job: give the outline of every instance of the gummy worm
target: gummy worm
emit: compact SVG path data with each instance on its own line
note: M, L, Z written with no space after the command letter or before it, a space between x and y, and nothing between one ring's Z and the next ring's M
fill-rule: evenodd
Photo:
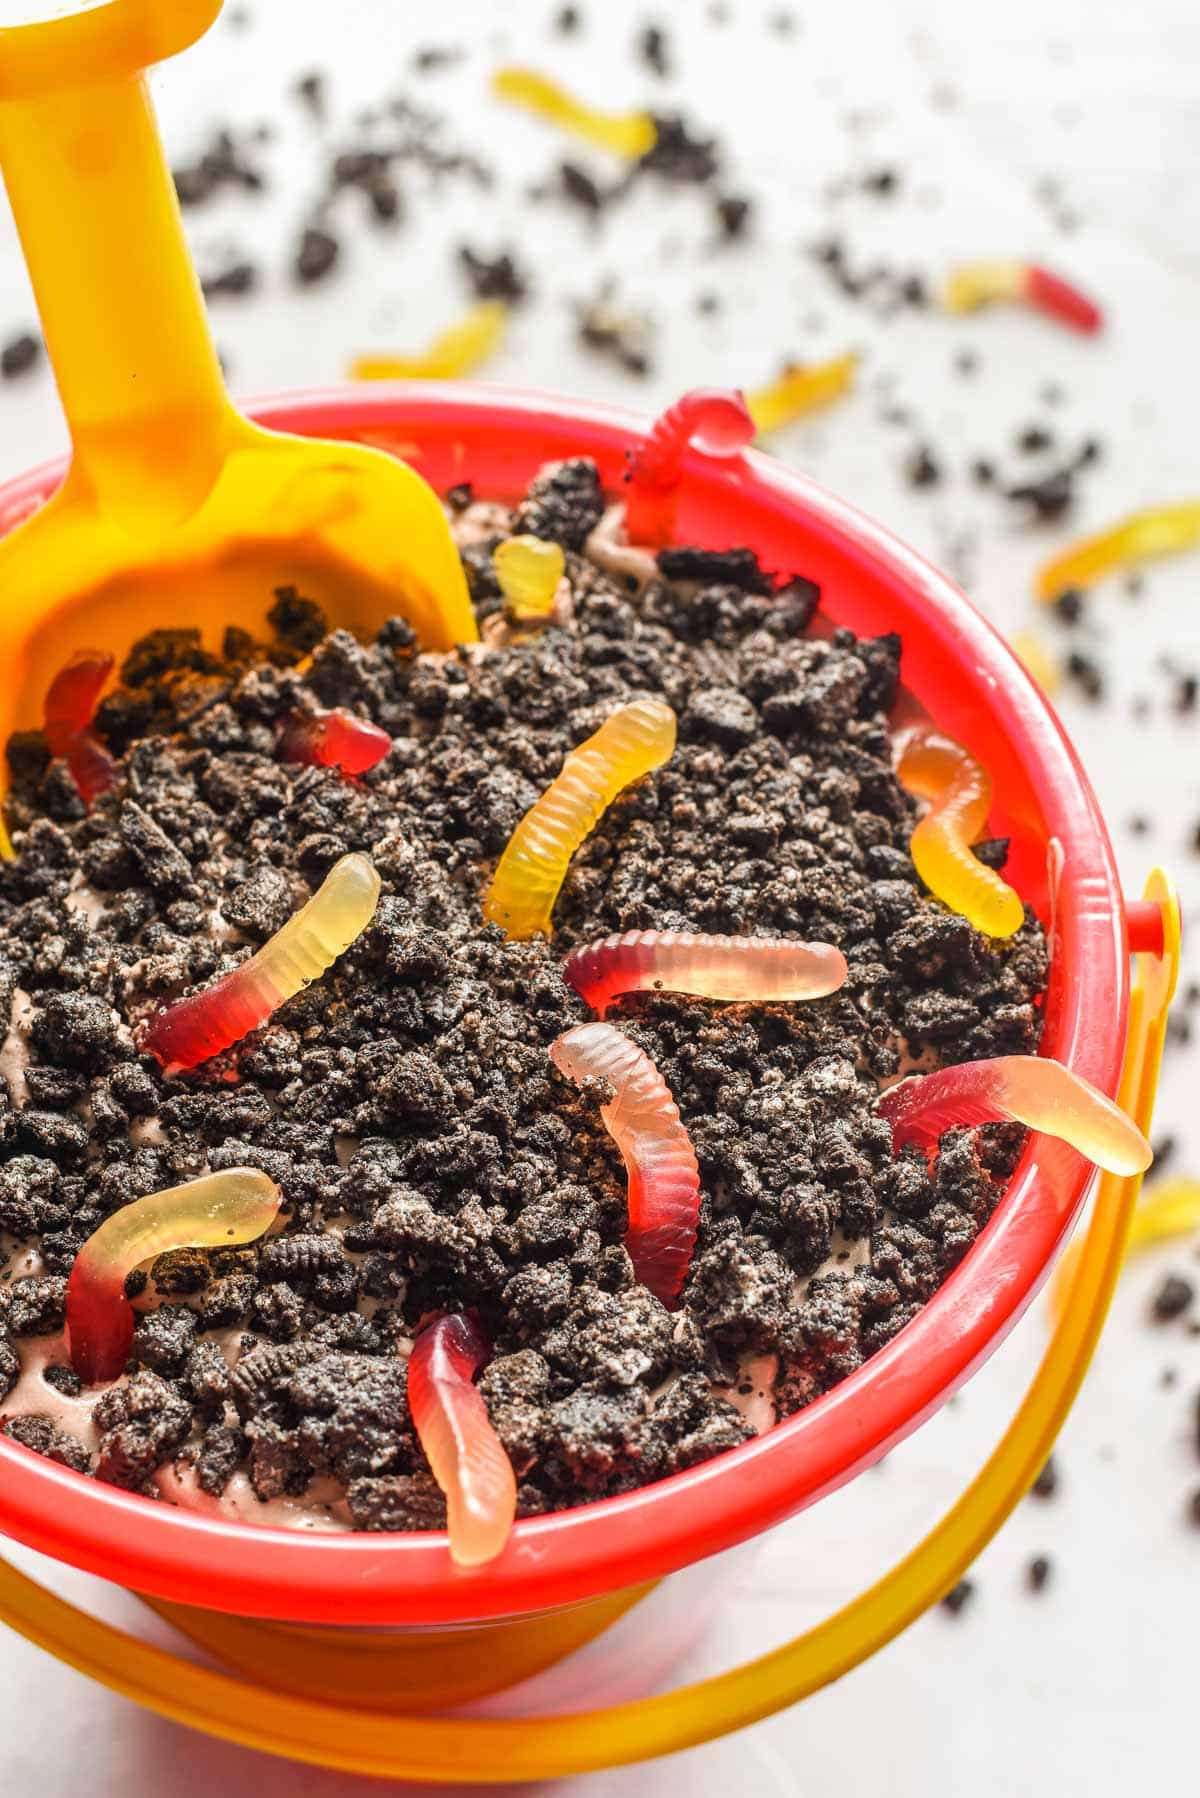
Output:
M520 821L502 855L483 905L485 919L500 926L510 939L525 940L540 932L549 934L552 910L572 858L621 789L668 761L675 749L676 723L674 711L662 701L644 699L619 707L592 736L568 755L559 774Z
M1134 1213L1127 1248L1129 1253L1200 1229L1200 1180L1180 1177L1163 1183L1140 1201Z
M601 148L630 159L637 159L649 153L657 142L657 128L650 114L637 111L619 114L608 114L583 105L558 84L532 70L505 66L494 73L491 86L496 97L520 106Z
M259 1238L276 1218L281 1202L279 1187L262 1171L244 1166L208 1175L129 1203L104 1221L80 1248L67 1283L66 1332L72 1367L87 1384L116 1379L124 1370L134 1332L134 1315L123 1291L128 1274L153 1257L172 1250L245 1244Z
M378 355L358 358L350 365L350 378L363 380L380 380L418 378L439 379L455 378L469 373L487 360L500 345L507 325L508 309L501 301L485 301L472 308L459 322L435 338L424 354L408 357Z
M1076 543L1046 564L1037 576L1037 593L1044 600L1053 600L1070 588L1085 586L1121 567L1187 550L1200 542L1200 499L1154 508L1131 515L1110 530Z
M368 857L353 853L338 860L318 890L263 947L234 970L200 991L158 1012L142 1029L138 1046L154 1055L168 1074L191 1067L214 1056L266 1022L281 1005L327 971L369 925L376 909L382 882Z
M407 1395L415 1430L437 1483L446 1497L451 1557L462 1566L478 1566L495 1558L504 1548L516 1514L516 1484L511 1462L494 1428L473 1378L490 1357L490 1347L477 1322L471 1316L456 1314L438 1319L418 1333L408 1364Z
M691 443L706 455L729 458L752 441L756 428L743 395L738 390L696 389L685 394L658 418L640 447L631 452L627 474L625 529L631 541L666 544L671 538L684 454Z
M994 260L962 265L951 271L943 287L942 300L946 309L960 313L972 311L994 301L1010 301L1023 303L1083 333L1094 334L1104 322L1101 310L1081 289L1044 267L1015 260Z
M746 399L757 433L769 433L783 428L801 416L832 403L852 388L858 361L856 354L849 353L823 364L813 365L791 365L772 383L747 394Z
M602 1018L615 997L637 989L685 993L716 1000L773 1002L819 998L835 991L846 981L847 965L843 954L832 945L777 938L712 935L649 930L612 935L572 951L563 967L564 978Z
M565 568L565 554L560 544L530 535L518 535L499 544L493 554L493 566L502 595L511 610L518 619L545 618L553 609L556 592Z
M1164 1182L1148 1196L1141 1197L1133 1213L1125 1248L1125 1259L1154 1245L1200 1230L1200 1181L1184 1178ZM1068 1246L1055 1271L1050 1289L1050 1307L1056 1324L1064 1314L1083 1251L1083 1241L1077 1237Z
M1012 1120L1062 1140L1109 1173L1125 1176L1141 1173L1153 1160L1150 1145L1130 1117L1089 1083L1054 1060L1030 1055L1015 1055L962 1063L925 1076L911 1077L896 1084L879 1100L877 1110L891 1125L895 1149L912 1142L932 1151L943 1132L955 1126Z
M1025 921L1021 897L994 871L974 857L970 845L982 834L991 801L991 780L986 770L961 744L935 731L917 729L906 735L897 765L897 777L909 793L930 801L930 810L914 829L910 845L913 862L926 886L936 897L987 935L1001 939L1013 935Z
M335 768L350 776L362 775L378 764L393 746L391 736L375 725L341 708L314 714L295 712L284 718L276 744L276 753L284 762Z
M579 1086L589 1078L607 1080L615 1089L614 1099L600 1107L601 1118L623 1156L628 1176L628 1231L625 1240L637 1277L665 1306L674 1307L688 1272L697 1233L700 1199L699 1169L693 1147L669 1088L649 1057L630 1039L606 1023L588 1023L571 1029L556 1040L549 1053L557 1069Z
M53 679L46 693L43 709L43 733L53 756L64 757L86 807L111 786L116 778L115 762L91 728L98 698L114 667L114 657L94 649L77 651Z
M1060 670L1053 657L1039 638L1033 632L1018 632L1010 639L1010 646L1032 679L1047 697L1052 697L1061 683Z

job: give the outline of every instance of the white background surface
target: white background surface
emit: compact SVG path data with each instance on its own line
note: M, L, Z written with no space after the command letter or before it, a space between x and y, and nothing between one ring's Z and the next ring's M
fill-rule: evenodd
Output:
M269 269L264 295L221 305L214 324L240 392L334 380L355 352L417 349L465 304L450 248L464 236L486 251L525 235L538 291L488 375L653 405L698 382L759 383L788 355L817 358L852 344L866 353L862 389L846 406L781 438L775 446L958 573L1001 626L1063 641L1027 600L1032 571L1054 543L1140 504L1200 492L1195 345L1200 303L1200 20L1189 0L1008 0L1002 9L942 0L797 5L790 39L765 28L780 5L734 2L724 25L691 1L580 0L588 28L572 42L546 36L551 0L442 0L433 17L385 0L252 0L249 30L222 21L203 45L158 77L157 93L173 155L199 147L215 123L275 122L269 205L236 199L188 218L202 263L212 267L224 242L250 247ZM727 1792L834 1794L1120 1794L1137 1784L1195 1785L1195 1633L1200 1534L1184 1522L1185 1499L1200 1483L1194 1416L1200 1339L1146 1323L1148 1299L1165 1266L1195 1267L1193 1245L1142 1260L1126 1277L1102 1352L1061 1445L1062 1489L1053 1504L1028 1500L976 1568L976 1600L958 1619L936 1612L839 1687L737 1739L654 1767L598 1776L565 1789L612 1798L715 1798ZM843 1598L914 1539L985 1453L1034 1363L1045 1331L1040 1307L966 1394L876 1473L774 1535L689 1672L717 1667L782 1639ZM1167 648L1200 664L1200 557L1157 568L1135 602L1115 582L1096 594L1091 613L1114 693L1102 710L1066 696L1061 705L1101 796L1130 886L1159 858L1179 873L1195 931L1200 863L1187 849L1200 814L1199 719L1175 719L1156 659ZM193 1738L89 1686L14 1638L0 1638L4 1787L15 1798L110 1798L132 1791L326 1798L372 1788ZM485 71L503 56L542 64L602 103L680 104L730 144L730 180L760 196L754 250L709 254L709 216L696 194L644 191L597 240L576 212L528 206L523 192L569 150L539 125L485 101ZM397 88L454 115L447 140L488 146L503 174L487 202L460 184L433 198L412 182L409 224L394 236L354 229L341 279L301 294L287 283L287 251L320 186L315 145L286 89L315 63L332 67L332 128ZM885 327L837 296L799 248L831 224L821 196L831 179L886 162L904 173L898 199L848 198L838 216L858 263L885 257L931 274L956 257L1015 252L1066 266L1112 306L1112 326L1100 344L1078 341L1018 312L959 322L919 312ZM1071 526L1032 535L965 479L970 455L995 454L1015 473L1014 432L1042 418L1072 444L1096 434L1106 450ZM655 376L639 385L573 347L569 304L618 267L624 296L659 317ZM0 477L58 450L64 436L47 372L0 388ZM1200 1172L1193 1054L1169 1067L1159 1123L1179 1137L1178 1167ZM33 318L17 250L0 200L0 333ZM666 86L632 64L633 30L649 16L668 24L680 78ZM928 434L950 475L933 493L913 493L898 472L911 443ZM473 37L475 54L442 74L409 77L411 48ZM1035 191L1049 174L1082 222L1063 236ZM921 423L913 432L880 423L879 375ZM1023 1589L1030 1555L1054 1558L1052 1586L1036 1599ZM696 318L693 296L711 286L726 300L716 321ZM983 366L970 381L951 373L960 348L978 349ZM1036 397L1052 376L1068 393L1052 413ZM1133 724L1133 693L1155 700L1150 723ZM1148 837L1126 827L1139 810L1154 821Z

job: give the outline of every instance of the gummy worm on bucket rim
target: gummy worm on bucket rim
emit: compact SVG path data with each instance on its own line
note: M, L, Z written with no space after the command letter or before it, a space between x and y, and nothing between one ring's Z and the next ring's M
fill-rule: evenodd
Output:
M912 1142L931 1152L944 1132L952 1127L1003 1121L1017 1122L1064 1141L1106 1171L1123 1177L1139 1173L1150 1165L1153 1153L1144 1135L1126 1113L1083 1078L1052 1059L1028 1055L1015 1055L956 1064L924 1076L911 1076L889 1089L878 1102L877 1111L891 1126L896 1149Z
M556 1068L578 1086L591 1077L606 1080L615 1088L614 1099L600 1107L600 1116L624 1158L628 1177L628 1229L625 1241L638 1279L667 1307L675 1306L690 1267L699 1222L700 1176L694 1149L669 1088L653 1062L637 1044L607 1023L593 1022L573 1028L558 1038L549 1051Z
M418 1332L408 1364L407 1379L408 1404L416 1432L438 1485L446 1497L451 1557L462 1566L477 1566L496 1558L506 1544L516 1514L516 1482L511 1462L492 1424L474 1378L490 1357L490 1346L474 1316L453 1313L436 1320Z
M658 417L641 445L630 453L626 476L625 527L629 541L665 546L673 532L684 454L692 442L707 456L728 458L752 442L756 426L741 391L720 389L693 389Z
M642 699L619 707L591 737L567 755L559 774L520 821L502 855L484 901L484 918L502 928L510 939L523 940L550 931L552 912L571 860L610 804L626 786L668 761L676 748L676 717L670 706L658 700Z
M977 859L970 846L982 835L990 806L992 789L990 775L963 745L935 730L917 726L900 741L896 772L901 785L914 796L928 800L931 807L913 830L909 850L920 877L935 896L989 937L1006 938L1016 934L1025 920L1021 897L1000 875Z

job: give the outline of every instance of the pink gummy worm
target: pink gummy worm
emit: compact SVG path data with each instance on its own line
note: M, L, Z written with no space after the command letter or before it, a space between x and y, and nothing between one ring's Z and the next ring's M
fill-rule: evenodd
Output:
M563 977L602 1018L615 997L637 989L685 993L715 1000L771 1002L814 999L834 992L846 981L847 965L843 954L832 945L783 939L645 930L615 934L572 951L564 964Z
M366 773L386 756L392 745L392 738L379 727L341 708L316 714L292 713L283 722L276 746L279 757L286 762L336 768L347 775L356 776Z
M474 1318L457 1314L442 1317L418 1333L408 1365L408 1402L416 1432L439 1487L446 1496L451 1555L460 1565L477 1566L495 1558L505 1546L515 1517L516 1483L510 1460L491 1423L474 1378L490 1357L490 1345Z
M708 455L729 457L754 439L755 426L743 395L738 390L696 389L687 393L657 419L642 445L630 457L626 503L626 531L632 540L653 541L670 529L675 491L678 486L684 453L693 440Z
M673 1308L688 1272L697 1233L700 1197L699 1169L692 1145L670 1091L652 1061L633 1041L605 1023L587 1023L564 1033L549 1049L555 1066L578 1086L591 1077L606 1080L615 1088L615 1097L601 1108L601 1117L623 1156L628 1174L628 1230L625 1242L639 1280L664 1304Z
M913 1142L931 1152L948 1128L1012 1120L1064 1141L1105 1170L1124 1176L1144 1171L1153 1157L1148 1142L1127 1114L1085 1080L1053 1060L1036 1056L1015 1055L964 1063L899 1082L880 1099L877 1110L891 1124L896 1149Z
M1099 330L1103 322L1103 312L1081 289L1046 268L1030 264L1027 269L1026 292L1031 305L1082 332L1092 334Z

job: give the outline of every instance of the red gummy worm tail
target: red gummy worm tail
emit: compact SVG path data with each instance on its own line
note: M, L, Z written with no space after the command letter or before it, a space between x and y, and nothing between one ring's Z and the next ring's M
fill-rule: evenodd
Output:
M1102 310L1080 289L1048 270L1036 265L1031 265L1028 272L1028 296L1031 304L1075 329L1089 334L1097 332L1103 323Z
M117 1379L124 1370L135 1331L134 1314L124 1294L124 1275L107 1268L98 1270L84 1249L77 1258L68 1281L66 1307L66 1330L68 1351L74 1371L88 1385Z

